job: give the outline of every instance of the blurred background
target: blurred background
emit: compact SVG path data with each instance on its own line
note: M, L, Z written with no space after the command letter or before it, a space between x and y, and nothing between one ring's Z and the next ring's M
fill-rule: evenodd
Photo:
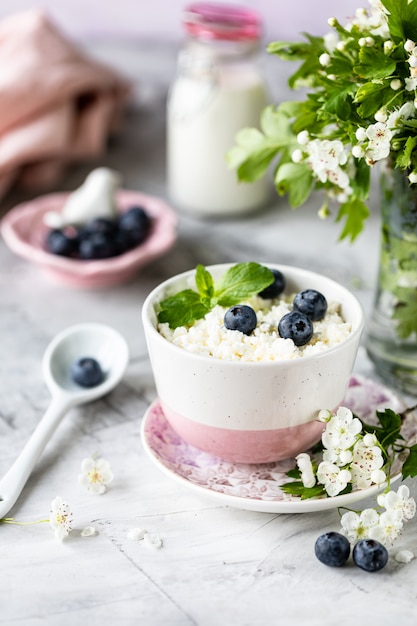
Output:
M125 37L145 39L165 38L172 41L178 40L182 35L180 21L181 10L188 3L183 0L112 0L105 2L101 0L48 0L38 3L28 0L3 0L0 4L0 19L13 13L37 7L44 8L67 33L75 38L85 39L91 37L95 38L103 36ZM306 31L319 35L327 32L327 18L334 15L343 22L345 17L351 16L357 6L368 6L367 0L310 0L242 0L238 2L228 0L228 4L238 4L254 8L261 13L265 21L265 36L267 40L296 38L299 32Z

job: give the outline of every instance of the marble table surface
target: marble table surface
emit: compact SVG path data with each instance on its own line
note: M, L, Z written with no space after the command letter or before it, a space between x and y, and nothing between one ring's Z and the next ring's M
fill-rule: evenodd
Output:
M140 432L143 415L156 395L140 317L144 296L163 279L201 263L256 260L296 265L322 272L353 289L369 316L378 260L379 224L376 199L365 232L354 245L338 241L339 225L317 219L318 199L312 199L306 207L291 212L285 200L273 196L268 208L243 218L202 221L179 212L178 239L171 251L142 270L133 282L103 291L78 291L53 282L0 242L0 340L2 359L0 383L0 474L5 473L41 417L50 400L40 367L43 352L55 333L75 323L93 321L111 325L122 333L130 346L130 363L120 386L104 399L71 411L54 434L10 515L23 523L48 518L51 500L59 495L70 503L74 516L74 531L60 544L47 523L1 526L0 625L21 626L89 624L199 626L219 625L260 626L275 624L344 625L367 622L380 625L415 623L417 559L404 566L391 558L385 570L371 575L350 564L337 570L322 565L314 556L314 542L322 532L339 529L339 511L285 514L243 510L222 504L173 481L151 462L142 445ZM165 98L174 67L175 49L155 43L97 42L90 45L92 53L119 66L137 86L136 104L130 107L123 131L100 162L122 172L126 187L166 198L165 169ZM77 480L82 460L95 454L108 460L115 476L106 494L96 496L84 490ZM140 527L163 538L163 546L157 551L127 537L128 529ZM410 521L395 548L407 548L417 554L417 520ZM73 190L95 163L72 168L60 189ZM279 66L269 65L270 77L277 97L285 95L285 75ZM361 346L354 371L376 380L377 376ZM15 191L2 202L2 213L26 196ZM81 537L80 530L91 524L99 531L94 537ZM359 504L361 508L374 504L371 498ZM416 484L410 484L412 495L417 496Z

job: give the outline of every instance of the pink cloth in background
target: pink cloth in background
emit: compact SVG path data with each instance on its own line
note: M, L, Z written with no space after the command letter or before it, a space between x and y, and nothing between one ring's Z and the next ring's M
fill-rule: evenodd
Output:
M109 135L117 129L130 88L127 80L112 69L89 58L64 36L43 12L34 10L11 16L0 22L0 196L4 195L12 184L20 184L35 189L45 188L57 182L69 163L96 157L104 152Z

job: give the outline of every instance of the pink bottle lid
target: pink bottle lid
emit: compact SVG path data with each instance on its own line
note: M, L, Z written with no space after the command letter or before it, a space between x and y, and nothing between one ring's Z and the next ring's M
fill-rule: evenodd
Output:
M196 2L186 6L183 18L183 22L186 32L190 35L199 39L214 40L245 41L256 40L260 38L262 25L260 16L255 11L236 5L219 4L208 2Z

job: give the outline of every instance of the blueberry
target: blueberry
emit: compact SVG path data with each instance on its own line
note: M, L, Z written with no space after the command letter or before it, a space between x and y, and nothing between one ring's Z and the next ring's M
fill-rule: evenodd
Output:
M306 315L310 320L315 321L321 320L325 316L327 309L327 302L325 297L319 292L313 289L307 289L296 294L294 298L293 305L294 309Z
M334 567L339 567L344 565L349 557L350 553L350 544L347 538L342 534L335 532L328 532L317 538L315 545L315 554L319 561L320 561L326 565Z
M258 294L261 298L266 299L270 299L275 298L283 292L285 288L285 279L283 273L276 269L270 269L274 276L274 282Z
M103 259L115 256L118 252L116 243L114 237L98 232L89 234L91 235L82 237L79 246L79 258L85 260Z
M257 317L255 311L250 307L246 305L235 305L227 310L224 316L224 324L227 329L232 330L237 330L247 335L250 335L257 325Z
M278 329L279 335L283 338L291 338L296 346L302 346L309 342L313 335L313 327L312 323L308 317L298 311L291 311L282 317L278 325Z
M77 252L78 244L78 239L75 232L73 236L67 234L62 230L60 229L54 229L49 231L45 241L46 249L53 254L68 257L72 256Z
M151 225L151 219L143 207L135 206L120 215L118 224L120 233L119 238L123 240L126 248L131 248L140 244L146 239L149 233Z
M93 233L101 233L108 237L113 236L116 234L118 228L117 219L102 218L98 217L100 218L95 218L87 223L83 228L81 233L81 237L87 237Z
M82 357L72 364L71 371L72 380L82 387L94 387L100 384L104 379L104 375L101 367L97 360L91 357Z
M361 539L355 545L353 551L353 560L356 565L365 571L372 572L379 571L387 564L389 555L387 549L378 541L371 539Z

